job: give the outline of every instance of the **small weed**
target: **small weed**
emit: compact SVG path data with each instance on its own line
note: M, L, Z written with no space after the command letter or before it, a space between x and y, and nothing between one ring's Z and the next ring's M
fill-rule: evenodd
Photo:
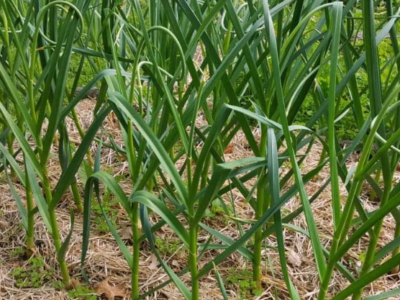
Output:
M224 215L225 213L223 206L221 203L221 201L217 199L217 200L212 201L211 206L211 210L214 214L218 215L219 214Z
M256 282L252 279L252 272L249 270L243 270L231 269L231 273L232 274L227 277L226 282L228 284L232 284L238 286L241 299L247 299L253 295L260 296L262 291L256 290L255 291L256 286Z
M22 267L18 267L14 269L12 273L15 280L15 285L19 288L30 288L28 287L38 288L51 279L55 271L51 269L46 269L43 259L40 255L39 257L34 257L29 259L27 265Z
M180 248L181 244L182 243L178 240L171 239L167 238L166 239L156 238L156 244L158 251L159 249L160 254L164 255L168 254L169 255L174 254Z
M53 282L52 283L52 287L56 290L60 290L64 289L65 285L64 284L62 281L55 281Z
M15 258L18 257L23 256L25 254L25 250L21 247L17 248L16 248L10 252L10 256Z
M104 212L115 228L117 228L116 222L117 218L118 212L114 207L117 202L114 198L110 198L110 196L109 191L106 191L102 201L102 207ZM92 209L95 214L94 221L98 230L102 233L106 233L110 231L109 230L106 220L103 215L101 208L98 202L93 200L92 205Z
M78 286L76 289L68 291L68 297L72 299L89 300L96 300L97 298L94 291L84 286Z
M225 211L224 208L223 204L221 204L221 200L217 199L217 200L212 201L211 206L210 208L206 210L205 217L208 218L214 218L218 216L220 216L222 217L224 222L227 223L229 219L228 216L232 215L228 207L228 211Z

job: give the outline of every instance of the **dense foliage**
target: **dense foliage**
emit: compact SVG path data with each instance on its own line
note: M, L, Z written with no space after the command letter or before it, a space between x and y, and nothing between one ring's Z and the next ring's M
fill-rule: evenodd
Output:
M132 300L150 294L173 281L186 299L199 299L199 278L213 271L220 285L221 293L226 298L225 288L217 266L236 252L252 263L253 295L262 289L263 241L270 235L276 235L282 272L290 298L301 299L288 273L283 226L302 232L311 242L320 281L318 299L360 299L365 286L389 272L398 272L400 235L400 185L394 180L399 161L400 131L400 56L396 27L400 7L393 1L264 0L260 1L204 0L165 0L142 2L135 0L0 0L0 136L1 170L5 175L14 194L26 233L26 251L29 256L34 250L34 214L40 214L53 240L64 286L70 288L72 283L65 259L71 237L75 214L84 214L82 257L83 275L93 216L102 214L132 271ZM248 220L238 239L234 240L202 223L214 200L226 197L234 189L238 190L254 211L254 220ZM163 226L170 227L188 251L187 267L178 274L163 260L153 234ZM148 243L170 280L141 295L139 283L139 261L141 244ZM329 185L331 189L333 228L330 245L322 245L310 203ZM102 168L101 157L103 148L113 148L128 162L131 190L123 189L113 171ZM108 202L111 194L124 209L132 225L133 253L128 249L115 229ZM71 233L61 241L57 220L57 207L69 188L77 207L71 207ZM231 162L224 162L224 152L237 132L243 132L254 156ZM85 131L77 117L75 107L94 86L99 88L91 125ZM360 273L356 274L346 263L346 254L365 235L368 243ZM123 148L112 142L105 142L104 121L111 113L117 118L124 143ZM383 219L391 213L397 224L392 241L382 249L377 248ZM305 174L299 167L317 141L324 149L317 167ZM370 185L381 204L375 211L367 212L359 199L364 185ZM49 177L48 165L55 144L62 173L54 187ZM308 194L305 187L327 165L331 176L314 194ZM336 270L349 280L349 286L336 295L329 294L330 283ZM78 147L69 140L66 118L73 120L82 140ZM198 261L205 251L214 247L221 250L217 256L200 268ZM301 198L301 208L295 211L283 211L283 206L296 194ZM294 227L290 222L303 214L307 223L307 231ZM13 187L16 179L25 187L25 205ZM348 168L345 161L356 152L360 153L356 168ZM200 231L208 231L212 239L200 245L198 238ZM179 277L189 271L192 285L187 287ZM352 139L343 150L340 140L349 135ZM200 113L204 116L206 126L195 123ZM148 217L157 214L161 221L153 224ZM343 184L349 193L341 196L339 188ZM252 134L255 127L261 132L258 139ZM86 183L82 198L79 182ZM235 218L239 229L245 221ZM290 171L282 173L282 167L290 165ZM246 183L253 179L256 185L250 188ZM184 158L183 167L175 163ZM94 144L97 153L90 153Z

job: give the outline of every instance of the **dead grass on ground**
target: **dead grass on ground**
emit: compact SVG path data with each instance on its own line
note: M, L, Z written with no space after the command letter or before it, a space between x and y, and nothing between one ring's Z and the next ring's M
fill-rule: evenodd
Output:
M24 245L25 235L15 202L6 182L3 177L0 181L0 268L0 299L70 299L66 291L54 289L53 283L61 280L57 271L57 264L51 239L40 216L36 216L35 225L36 255L44 258L46 269L55 271L52 278L39 288L17 288L13 272L16 267L24 266L27 262L21 256L16 254ZM126 295L117 299L129 299L130 287L130 272L127 264L111 234L102 234L92 221L90 244L84 269L91 281L89 285L84 282L81 276L80 263L82 236L82 215L76 214L75 226L70 246L66 258L72 277L103 294L103 299ZM284 234L289 270L293 282L303 299L315 299L319 289L317 273L310 240L302 234L285 229ZM275 238L271 236L264 241L266 246L263 253L265 266L263 294L253 299L275 299L275 295L280 299L289 299L281 273ZM239 285L234 279L246 279L251 269L251 263L236 253L218 267L222 277L227 279L226 286L230 299L251 299L250 293L244 287ZM312 204L313 212L323 246L329 248L333 227L329 185ZM169 278L159 265L148 245L144 243L141 254L140 283L142 293L165 281ZM155 235L167 245L166 253L161 253L173 270L178 272L186 266L186 252L170 229L165 226ZM227 218L216 211L214 216L205 218L205 223L235 240L240 236L237 224L234 219ZM114 151L104 147L102 155L103 168L114 171L115 176L128 175L127 163ZM245 157L252 156L243 134L239 132L225 151L225 160L230 161ZM57 211L58 222L62 238L66 237L70 229L69 207L74 207L72 196L67 192ZM387 275L376 281L365 289L364 296L373 295L400 287L399 276ZM234 190L231 194L223 198L228 204L233 203L238 217L244 219L253 219L254 213L238 190ZM210 274L202 278L200 290L202 299L222 299L214 274ZM369 236L365 236L346 256L346 266L352 270L358 270L360 263L360 253L366 249ZM93 119L92 113L95 102L85 99L78 104L77 113L84 129L88 128ZM122 208L117 204L114 208L117 212L116 222L121 235L131 250L128 218ZM111 135L117 145L122 146L122 136L118 125L112 115L106 121L104 136L106 142L110 142ZM304 174L317 166L322 148L320 144L315 144L301 167ZM169 285L145 299L184 299L173 284ZM382 247L392 239L395 225L394 219L390 216L385 219L378 247ZM308 195L313 195L325 182L329 175L329 170L326 166L316 179L306 184ZM349 282L337 271L330 285L330 293L334 294L346 287ZM68 125L70 140L78 145L81 137L70 119ZM54 184L58 179L61 171L55 157L49 167ZM282 212L292 212L300 206L300 200L296 195L285 206ZM368 200L367 185L362 199L364 207L369 211L376 209L379 204ZM200 267L218 254L220 250L211 250L206 252L199 263ZM306 230L305 216L301 215L290 223ZM205 243L210 235L202 229L199 239L200 243ZM122 180L121 185L129 194L131 184ZM347 163L348 167L357 163L357 156L352 156ZM25 199L22 187L16 184L20 198ZM190 275L184 275L182 280L190 287ZM249 189L256 183L253 179L245 184ZM347 194L345 187L341 185L341 194L344 198ZM201 114L198 119L198 125L204 124ZM104 289L113 290L114 294L104 293ZM150 215L153 222L158 220L158 216ZM253 136L258 137L259 133L256 129ZM90 152L96 153L95 144ZM178 160L177 165L182 165L182 160ZM283 167L282 172L288 171ZM249 226L243 225L244 230Z

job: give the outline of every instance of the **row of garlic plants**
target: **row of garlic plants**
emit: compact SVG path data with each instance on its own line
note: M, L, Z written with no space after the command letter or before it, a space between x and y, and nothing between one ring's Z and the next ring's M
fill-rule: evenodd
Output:
M254 1L210 0L204 1L166 0L143 2L136 0L115 1L101 0L66 1L62 0L0 0L0 106L2 170L6 175L17 204L26 233L26 249L29 256L34 250L34 217L39 213L52 237L65 287L70 288L72 284L65 257L71 237L75 213L83 213L84 221L82 252L82 267L84 271L91 227L91 201L102 202L101 185L114 195L128 215L132 226L133 250L129 250L105 214L107 223L132 271L132 299L140 299L173 281L186 299L200 299L199 284L202 277L212 271L216 273L223 297L228 297L217 267L236 251L252 263L255 294L262 289L263 243L270 235L276 235L282 275L291 299L301 299L288 271L283 228L300 232L310 239L320 284L319 299L344 299L349 296L359 300L364 287L390 271L399 271L400 188L395 179L396 168L399 162L400 110L398 106L400 58L396 29L398 9L393 1L386 1L383 8L373 1L271 0ZM255 220L242 220L235 212L234 202L227 203L225 212L236 222L240 238L234 240L203 223L208 207L216 199L229 199L232 189L237 189L254 212ZM158 253L153 234L163 226L168 226L188 250L187 267L177 275ZM148 242L170 280L141 294L139 279L140 248L144 241ZM311 204L329 184L331 189L333 220L332 240L326 249L321 242ZM131 191L123 190L113 173L101 170L101 151L105 146L119 152L128 162ZM93 122L85 132L74 108L93 86L99 87ZM57 222L57 206L68 189L72 192L76 207L71 207L71 231L62 242ZM239 131L243 132L253 156L231 162L224 162L224 151ZM346 255L366 234L370 238L360 274L345 266ZM111 113L116 115L124 141L123 148L102 141L104 119ZM337 126L345 117L354 119L356 137L345 150L340 147ZM391 214L397 223L393 240L382 249L377 248L383 220ZM305 174L299 167L316 143L322 144L323 152L316 168ZM380 206L374 211L366 211L361 200L363 186L367 183L380 200ZM313 194L309 195L305 186L327 165L331 177ZM49 178L48 164L55 148L63 171L54 188ZM348 287L332 296L329 287L335 272L340 272L349 282ZM75 149L70 140L66 125L66 118L72 118L81 136L81 144ZM310 99L315 105L306 124L298 125L296 116ZM90 66L97 75L77 93L85 65ZM378 54L378 46L388 37L390 42L391 57L382 62ZM220 253L199 269L198 261L208 249L220 249ZM287 212L281 208L297 194L302 202L298 210ZM84 191L80 191L77 176L83 163L86 167L87 179ZM356 168L347 168L346 161L355 151L362 151ZM26 206L15 191L14 177L25 187ZM308 227L300 229L289 223L303 213ZM205 231L211 238L206 244L199 244L200 231ZM71 80L71 61L78 58L79 66ZM189 287L179 278L188 271L192 277ZM201 112L208 124L202 127L195 122ZM148 214L157 214L162 221L152 225ZM358 80L359 74L366 74L368 81L364 87ZM92 144L97 144L98 153L89 153ZM364 93L369 97L368 108L362 101ZM260 132L259 140L252 134L255 126ZM385 12L385 17L375 18L377 10ZM340 186L345 186L348 195L340 194ZM183 167L178 167L177 160L184 160ZM284 165L291 169L282 175ZM356 39L362 30L362 41ZM361 10L361 19L354 14ZM245 183L254 179L254 186ZM342 100L348 103L343 109Z

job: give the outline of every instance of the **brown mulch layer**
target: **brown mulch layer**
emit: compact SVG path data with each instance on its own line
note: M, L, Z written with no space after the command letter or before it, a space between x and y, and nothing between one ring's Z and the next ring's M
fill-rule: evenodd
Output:
M35 256L43 257L45 269L52 274L51 279L47 279L40 288L17 288L14 273L15 268L27 266L27 262L20 253L24 246L25 234L15 202L5 178L0 177L0 200L0 299L70 299L67 292L54 287L54 283L61 280L58 269L51 238L40 216L36 214L35 227L36 251ZM89 248L85 264L85 271L91 281L88 285L82 278L80 266L83 215L76 214L72 239L66 257L70 273L75 280L97 292L99 299L129 299L131 275L128 266L115 241L110 233L102 233L93 221ZM252 296L248 288L242 283L248 281L251 273L251 263L238 254L234 254L217 268L225 281L229 299L277 299L289 299L281 272L275 237L266 238L263 254L264 266L263 291L261 296ZM316 299L319 288L319 282L311 244L308 238L300 233L284 229L285 242L290 276L302 299ZM330 189L329 185L311 205L323 247L329 248L333 230ZM148 247L144 242L140 262L140 283L142 293L169 279ZM169 227L165 226L155 234L166 245L166 251L160 253L174 271L179 272L187 265L187 252ZM235 240L240 236L237 223L217 211L214 216L207 217L204 223ZM115 152L103 147L102 162L104 168L113 171L116 176L129 175L127 163ZM225 159L229 161L252 156L243 134L239 132L225 151ZM67 193L57 211L58 222L62 238L67 236L71 227L69 209L74 206L71 194ZM374 295L400 287L399 276L386 275L365 288L364 296ZM227 204L233 203L238 217L244 219L252 219L255 214L238 190L234 190L224 198ZM211 273L200 280L201 299L222 299L215 274ZM357 273L360 265L360 255L366 248L369 236L365 236L346 256L346 266ZM130 227L127 216L120 205L117 203L112 206L116 211L116 224L129 249L131 249L129 231ZM85 100L78 104L77 113L84 129L88 127L92 120L94 101ZM300 168L305 173L318 165L322 147L316 143ZM145 299L183 299L178 290L172 283ZM393 237L395 222L389 215L384 221L378 248L388 243ZM104 127L118 145L123 145L121 130L111 114ZM305 186L309 195L313 195L324 183L329 176L329 169L325 167L319 176ZM348 282L339 272L335 272L330 287L330 294L336 294L347 286ZM70 140L78 145L81 139L73 122L68 119L68 129L70 133ZM282 210L283 213L291 212L300 206L300 199L296 196L289 201ZM55 185L59 177L60 169L55 156L49 167ZM368 201L368 185L362 199L364 207L369 211L376 209L380 203ZM218 254L219 250L206 251L200 263L200 267ZM301 215L290 224L307 229L305 218ZM210 236L206 231L200 231L199 241L205 243ZM128 194L132 184L126 180L120 182ZM19 196L24 199L24 191L19 184L15 183ZM357 164L357 157L353 156L347 163L348 167ZM190 287L190 275L185 275L181 279ZM199 114L198 125L205 124L203 116ZM344 199L347 193L342 184L341 194ZM249 189L256 182L252 180L246 183ZM159 217L151 215L152 221L156 222ZM255 129L254 136L259 136L259 132ZM281 171L286 172L288 167L284 166ZM91 152L96 153L95 143ZM176 165L182 165L181 159ZM243 225L244 231L249 226ZM293 183L288 183L286 189Z

